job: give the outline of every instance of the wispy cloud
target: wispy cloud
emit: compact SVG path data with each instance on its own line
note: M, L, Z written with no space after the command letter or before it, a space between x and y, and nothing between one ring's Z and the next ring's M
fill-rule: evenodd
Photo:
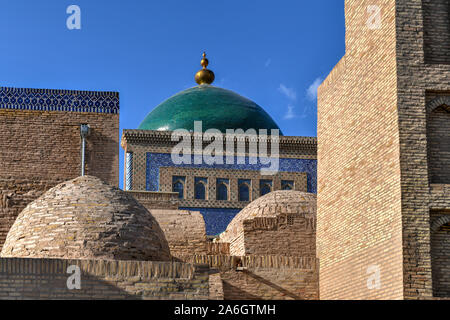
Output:
M315 102L317 99L317 94L318 88L322 82L324 80L320 77L319 77L314 80L314 81L308 88L306 91L306 98L307 96L308 100L313 101Z
M288 105L288 109L285 115L284 114L284 119L287 120L288 120L292 119L296 117L296 115L294 111L294 106L290 104Z
M269 67L272 61L271 58L268 58L265 63L265 66L266 68Z
M284 84L280 84L279 89L278 87L279 92L280 92L288 98L289 100L294 101L297 99L297 94L295 90L291 88L286 87Z

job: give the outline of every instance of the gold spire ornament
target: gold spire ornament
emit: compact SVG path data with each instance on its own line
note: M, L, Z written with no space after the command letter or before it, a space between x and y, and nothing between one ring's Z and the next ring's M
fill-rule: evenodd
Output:
M206 54L204 51L203 55L203 59L201 60L201 64L203 68L203 69L197 72L195 76L195 80L199 85L208 84L208 85L213 83L215 79L215 75L214 74L211 70L207 69L207 67L209 63L208 59L206 58Z

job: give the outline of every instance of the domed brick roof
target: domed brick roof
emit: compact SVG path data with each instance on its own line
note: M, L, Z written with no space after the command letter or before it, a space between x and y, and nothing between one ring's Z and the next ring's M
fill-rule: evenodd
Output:
M228 226L225 232L221 234L220 239L221 242L232 242L243 233L243 223L245 220L249 220L260 217L276 217L282 214L315 214L316 210L316 194L290 190L288 191L280 191L282 190L272 192L253 201L237 214Z
M166 100L149 113L141 124L138 129L147 130L172 131L178 129L194 130L194 121L202 121L202 127L203 131L214 128L226 134L226 129L242 129L245 131L249 129L254 129L258 132L259 129L267 129L269 135L271 129L280 129L268 113L254 102L232 91L206 84L202 84L179 93Z
M27 206L19 215L9 232L1 253L1 257L55 258L78 259L141 260L166 261L170 259L169 249L163 233L153 216L131 196L115 187L110 186L96 177L84 176L63 183L51 189L42 196Z

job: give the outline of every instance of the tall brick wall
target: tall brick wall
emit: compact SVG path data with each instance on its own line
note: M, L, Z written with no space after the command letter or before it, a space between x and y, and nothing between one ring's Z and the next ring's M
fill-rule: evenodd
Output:
M2 258L0 262L0 299L13 300L31 299L35 300L46 299L81 299L85 300L120 299L145 299L149 300L172 299L208 299L209 292L208 273L208 268L196 267L190 264L171 262L110 261L102 260L70 260L48 259L22 259ZM80 283L82 288L70 290L67 285L68 279L73 273L73 269L68 274L68 268L73 265L79 267L81 272Z
M398 299L403 298L401 208L398 119L396 90L395 0L346 0L345 4L346 20L346 54L319 88L318 105L318 177L317 252L320 263L320 285L321 299ZM377 5L381 8L382 29L369 29L367 25L370 15L367 11L368 5ZM367 285L368 276L367 271L372 266L378 266L381 271L382 289L370 290Z
M445 181L447 131L439 126L445 123L446 115L435 116L429 112L448 97L450 90L450 65L439 57L439 53L448 54L447 42L439 37L445 36L444 24L448 23L448 11L442 10L449 1L394 0L364 1L346 0L346 54L319 89L318 108L318 219L317 223L318 255L321 261L320 280L321 291L323 299L356 298L411 299L432 297L432 276L430 252L430 208L449 210L450 197L449 188L444 185L429 185L429 171ZM370 29L366 23L370 15L367 11L368 5L377 5L381 8L382 28ZM367 267L372 265L378 266L381 273L381 289L370 290L366 284L368 278ZM437 158L429 155L430 150L442 154ZM436 128L427 138L427 120L429 129ZM428 61L430 47L433 53Z
M433 95L447 95L450 91L450 64L429 64L425 58L425 54L424 23L424 16L438 27L449 12L438 8L444 1L431 1L436 10L433 17L429 18L426 11L421 10L426 7L426 3L421 0L397 0L396 20L397 46L397 73L398 119L400 135L400 153L402 200L404 292L405 299L424 298L430 298L432 294L432 275L430 253L430 207L429 164L427 154L427 113L432 107L434 99L429 102L427 98ZM448 52L447 42L437 39L432 41L435 47L441 46L441 52ZM448 204L450 200L450 192L442 195ZM450 209L445 203L440 209ZM443 33L438 29L435 33ZM435 16L440 14L441 18Z
M422 0L423 6L424 40L425 62L432 64L450 64L450 0Z
M65 101L66 105L71 101L78 101L82 104L87 95L91 99L89 102L109 99L118 105L118 95L114 93L104 93L55 90L15 89L0 89L0 120L0 129L2 133L0 139L0 196L6 200L0 203L0 250L9 229L19 212L30 202L39 196L45 191L59 183L79 176L81 171L81 147L80 124L90 124L91 134L87 139L86 152L86 174L97 176L109 183L118 186L119 180L118 174L119 170L119 113L96 112L54 111L58 108L65 109L53 105ZM45 102L33 97L49 95L49 103L53 106L43 107ZM18 98L14 95L23 96L23 101L19 104ZM70 110L75 110L74 105Z

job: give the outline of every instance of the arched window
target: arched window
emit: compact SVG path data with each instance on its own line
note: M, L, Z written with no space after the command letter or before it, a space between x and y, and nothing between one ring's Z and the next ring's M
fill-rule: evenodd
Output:
M220 183L217 189L217 200L221 200L223 201L228 200L228 190L227 186L223 183Z
M284 190L293 190L294 188L294 181L283 180L281 183L281 189Z
M243 183L239 185L239 189L238 191L239 197L239 201L243 201L247 202L250 201L250 197L249 186L247 183Z
M195 199L200 200L206 200L206 189L207 179L205 178L195 178L195 185L194 189L195 195Z
M438 297L450 297L450 274L448 271L448 267L450 264L450 256L449 252L450 246L450 215L444 211L431 211L431 236L430 241L432 274L433 296Z
M270 180L260 180L260 196L263 196L271 192L272 192L272 181Z
M177 181L173 186L173 192L177 192L179 195L177 196L181 199L183 199L184 195L184 186L182 182L181 181Z
M250 179L239 179L238 182L238 200L241 201L246 202L250 201L251 196L250 191L251 193L251 186L252 184Z
M173 192L177 192L178 193L178 197L179 199L183 199L184 197L184 191L185 177L178 177L174 176L173 179L173 189L172 187Z
M228 190L229 180L227 179L217 179L217 184L216 182L217 190L217 194L216 196L217 200L225 201L228 200Z
M428 107L427 130L428 163L430 183L437 184L450 184L450 101L450 97L437 98L429 103ZM444 105L442 102L444 99Z
M264 184L262 188L261 189L261 196L263 196L271 192L271 186L267 184Z

